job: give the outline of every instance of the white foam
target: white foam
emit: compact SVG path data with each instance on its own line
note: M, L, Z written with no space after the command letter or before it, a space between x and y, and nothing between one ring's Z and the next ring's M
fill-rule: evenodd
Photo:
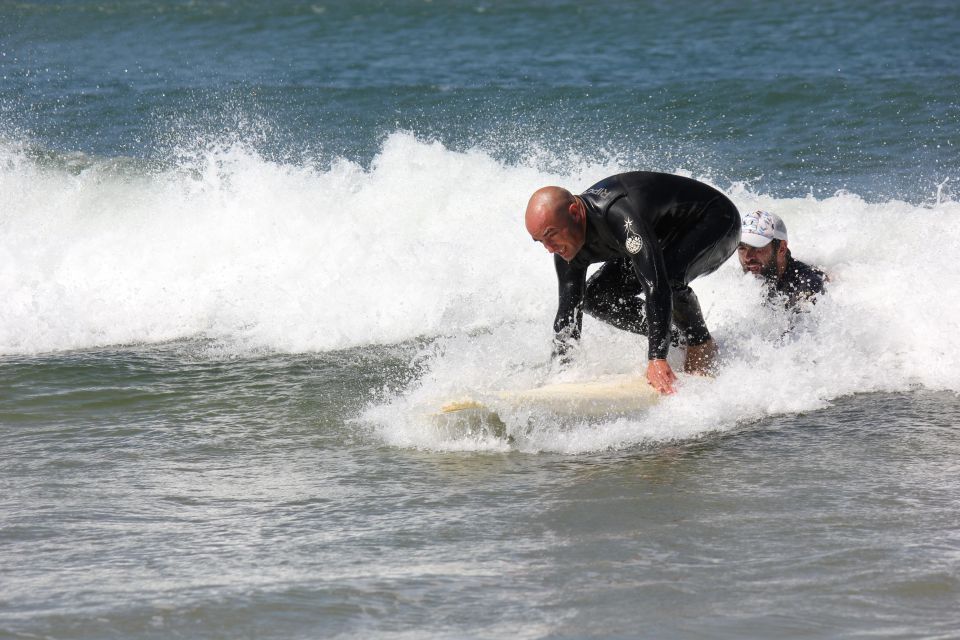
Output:
M77 172L43 167L16 148L0 151L0 354L22 354L203 336L244 349L310 352L439 336L429 349L426 374L410 389L364 415L388 443L435 448L503 448L503 441L481 435L453 439L427 427L417 412L436 399L467 391L487 392L536 383L551 375L547 360L556 292L551 260L524 232L521 214L530 193L543 184L564 184L576 190L625 167L579 161L562 173L545 173L537 162L507 166L481 151L457 152L402 132L390 136L369 168L341 159L328 168L271 162L240 145L211 150L176 168L156 173L120 171L106 161ZM869 203L849 192L826 198L777 199L739 186L724 185L740 209L769 208L786 219L795 256L826 268L832 280L828 295L781 341L785 318L761 306L761 287L732 261L712 275L694 283L712 330L725 349L726 367L714 381L687 380L683 391L644 416L597 425L514 424L514 447L526 450L586 451L689 436L778 413L814 409L845 393L924 387L960 391L959 278L960 204L948 201L921 206L899 201ZM586 320L581 361L571 376L639 370L644 363L645 341Z
M905 391L919 387L960 392L960 295L952 284L960 280L960 264L954 250L960 240L960 204L937 201L923 207L899 201L871 204L854 194L840 193L820 201L814 198L774 199L735 186L728 192L742 211L764 208L778 212L788 223L794 256L827 269L831 279L828 294L799 319L762 304L763 293L757 279L743 274L734 258L714 274L693 283L712 329L723 348L724 367L715 379L684 378L681 391L645 414L590 424L564 424L550 418L506 413L505 419L512 449L577 453L683 439L732 428L772 415L821 409L839 396L872 391ZM441 340L431 370L416 387L382 407L370 407L364 418L380 426L381 437L391 443L435 449L499 449L507 441L486 431L454 432L439 430L422 417L442 399L474 395L491 398L498 389L521 388L557 377L546 361L556 294L550 278L542 318L499 327L489 336ZM565 376L586 379L599 373L642 372L645 364L645 341L585 319L582 359ZM680 353L670 353L676 368Z
M154 175L115 174L108 165L91 167L77 175L41 168L9 152L0 172L0 290L6 303L0 309L0 353L26 353L135 342L153 342L200 335L233 340L245 346L291 351L327 350L486 326L505 317L536 317L540 311L524 294L533 285L516 273L535 264L516 214L526 192L545 177L533 169L505 167L482 153L454 153L437 144L420 142L405 133L389 138L370 169L340 160L327 170L268 162L242 146L210 151L183 168Z

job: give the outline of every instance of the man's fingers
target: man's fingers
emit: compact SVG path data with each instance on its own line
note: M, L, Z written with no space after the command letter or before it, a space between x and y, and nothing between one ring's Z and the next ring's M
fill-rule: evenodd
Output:
M676 377L668 363L664 360L654 360L649 362L647 372L647 379L649 383L658 393L665 394L671 394L675 392L673 385L676 380Z

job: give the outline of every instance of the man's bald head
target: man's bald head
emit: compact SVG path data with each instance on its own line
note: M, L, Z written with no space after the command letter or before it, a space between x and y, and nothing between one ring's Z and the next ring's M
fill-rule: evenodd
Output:
M525 223L528 232L534 240L542 243L551 254L557 254L567 261L571 261L584 244L586 229L586 217L583 205L572 193L562 187L548 186L537 190L530 198L525 215Z
M526 228L530 234L534 236L534 230L542 227L545 222L553 223L562 222L564 217L569 215L568 211L571 204L575 202L574 196L567 190L561 187L553 186L549 186L536 190L529 200L525 216Z

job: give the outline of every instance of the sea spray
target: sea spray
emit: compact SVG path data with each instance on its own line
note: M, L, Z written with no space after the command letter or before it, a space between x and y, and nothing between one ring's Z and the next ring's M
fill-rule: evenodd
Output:
M340 159L325 170L270 162L241 146L216 149L195 158L190 165L152 173L124 174L91 167L75 175L22 162L6 165L2 175L2 292L7 300L0 335L1 353L28 353L197 337L234 341L239 347L296 352L385 343L494 324L505 317L536 317L541 313L527 278L515 277L524 270L536 278L539 265L516 217L528 191L550 176L522 167L505 166L479 152L456 153L405 133L390 137L370 168Z
M954 289L943 284L960 279L960 267L948 247L957 246L959 205L953 201L921 206L899 201L868 203L855 194L842 192L821 200L812 197L783 199L753 193L739 184L727 189L741 210L770 209L785 217L795 257L824 268L830 277L827 293L798 315L767 303L760 281L742 272L735 257L716 272L693 283L722 352L720 369L712 379L684 378L679 393L645 413L588 424L508 412L504 417L513 448L577 453L683 439L715 431L728 431L772 415L818 410L844 395L880 391L904 391L916 388L960 391L960 339L955 316L960 304ZM529 293L543 300L541 318L506 321L486 335L440 339L434 360L417 384L385 405L369 407L365 415L387 442L441 449L477 449L479 440L498 451L503 439L495 435L471 433L454 437L435 429L425 417L444 398L494 394L563 378L588 380L605 373L643 373L645 362L645 339L621 332L587 318L576 363L562 374L549 361L550 326L555 306L555 284L550 277L543 290ZM682 355L676 349L669 355L675 368L680 367ZM550 271L550 260L543 253L541 271Z
M46 166L9 147L0 170L0 293L0 354L24 354L203 338L239 355L252 350L305 353L425 339L428 351L418 361L423 375L364 413L385 440L429 447L462 446L438 440L418 416L424 407L451 394L495 391L536 384L558 374L549 361L550 329L557 299L550 256L523 231L522 212L530 192L546 184L561 184L576 191L609 174L634 167L580 162L563 173L550 173L526 163L507 164L480 150L456 151L400 131L388 137L369 167L341 158L318 170L315 164L274 162L239 144L211 148L169 169L147 170L116 162L89 162L78 171ZM786 220L795 257L825 269L831 279L825 296L795 319L766 305L760 284L732 259L716 272L693 283L714 334L723 349L722 366L714 381L684 380L682 391L645 416L570 432L556 425L516 425L517 447L581 452L731 428L769 414L816 409L845 394L916 388L960 391L959 293L947 284L960 280L960 265L950 249L960 242L960 205L946 198L918 205L902 201L869 202L854 193L840 192L828 198L777 198L741 184L722 185L742 211L770 208ZM574 377L643 371L645 340L587 319Z

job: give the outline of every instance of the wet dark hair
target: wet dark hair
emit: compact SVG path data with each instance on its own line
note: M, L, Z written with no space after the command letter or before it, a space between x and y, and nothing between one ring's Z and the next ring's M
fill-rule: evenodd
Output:
M771 242L773 249L774 255L779 254L779 249L782 242L780 239L773 238ZM791 257L790 249L787 247L786 257L789 258Z

